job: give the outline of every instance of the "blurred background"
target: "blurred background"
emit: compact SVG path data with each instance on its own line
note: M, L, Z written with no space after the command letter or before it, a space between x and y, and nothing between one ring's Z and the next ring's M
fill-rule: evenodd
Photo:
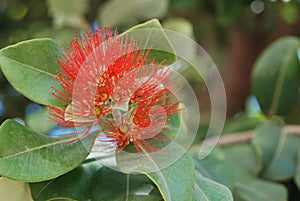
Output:
M232 117L245 110L245 100L251 95L250 78L253 65L257 57L266 46L279 37L286 35L300 35L299 0L242 0L167 0L132 0L130 2L118 0L0 0L0 48L25 40L40 37L50 37L57 41L64 47L68 47L70 40L76 36L76 32L92 28L109 26L116 27L121 31L152 18L158 18L162 23L164 27L185 34L194 39L207 51L221 71L226 90L228 102L227 117ZM23 118L32 111L39 108L14 91L1 74L0 77L0 122L5 119L18 117ZM203 111L210 107L202 105Z

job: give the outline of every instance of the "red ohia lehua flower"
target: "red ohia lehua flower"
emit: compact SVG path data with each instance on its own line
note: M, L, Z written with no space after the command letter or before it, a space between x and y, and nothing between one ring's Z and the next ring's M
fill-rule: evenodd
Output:
M162 64L156 65L154 59L150 60L148 58L149 50L144 51L140 50L134 39L128 40L128 37L119 37L116 31L113 36L108 28L104 31L99 30L94 33L91 31L79 39L72 40L70 50L64 52L63 56L59 59L58 64L61 69L56 78L60 85L61 89L54 88L54 96L61 101L67 104L65 108L54 107L50 107L51 119L61 126L73 128L84 128L82 133L77 133L79 137L69 140L72 142L77 140L84 136L89 134L91 129L98 125L101 132L107 138L100 140L110 142L122 150L131 142L139 153L157 151L159 150L146 139L164 140L168 137L160 134L162 130L166 129L170 117L174 114L179 112L178 107L179 103L174 94L174 83L170 81L173 72Z

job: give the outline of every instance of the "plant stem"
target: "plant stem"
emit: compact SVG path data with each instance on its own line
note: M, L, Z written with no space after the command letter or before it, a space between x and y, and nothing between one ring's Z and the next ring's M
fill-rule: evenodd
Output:
M217 143L217 146L226 146L234 144L245 143L250 141L254 138L253 137L255 130L251 130L249 131L248 131L232 133L227 134L218 139L219 138L210 138L208 142L209 143L214 143L215 141L219 141ZM298 125L287 125L282 128L282 132L287 133L291 135L295 135L300 137L300 126Z

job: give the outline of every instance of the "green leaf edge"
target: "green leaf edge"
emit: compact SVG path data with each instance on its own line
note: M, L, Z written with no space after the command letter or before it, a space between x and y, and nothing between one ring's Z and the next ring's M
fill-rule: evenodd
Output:
M28 182L41 182L49 180L54 179L63 175L71 171L77 167L85 161L87 157L91 150L87 150L88 154L87 152L85 159L84 157L77 165L66 170L62 173L60 173L55 176L49 177L41 180L20 180L16 178L8 177L10 176L0 175L0 177L3 177L14 180ZM1 131L2 126L3 126L11 122L14 123L18 123L11 119L7 119L1 124L0 129L0 133ZM35 132L20 124L20 126L24 127L26 130L30 130L30 132L35 133L37 135L41 135L45 137L44 135L40 134L38 134Z

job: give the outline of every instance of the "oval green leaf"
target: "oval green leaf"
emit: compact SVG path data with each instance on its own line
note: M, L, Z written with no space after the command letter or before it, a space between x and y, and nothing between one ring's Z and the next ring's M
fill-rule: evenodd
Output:
M255 130L253 138L252 143L254 146L258 156L261 156L262 164L265 168L270 163L274 154L280 138L281 132L281 127L276 124L272 122L266 122L260 126Z
M161 193L166 201L177 200L191 200L193 195L193 191L195 172L193 161L189 154L185 154L173 164L166 168L159 171L145 174L158 186Z
M272 182L267 181L257 178L256 174L261 168L257 158L258 157L255 152L252 146L249 144L243 143L245 144L232 145L223 149L226 156L226 160L230 166L234 174L235 181L233 190L234 200L251 201L278 201L287 200L287 190L283 185ZM226 174L226 172L223 173Z
M253 148L250 144L242 143L244 144L238 144L223 148L225 154L227 163L235 174L235 178L243 179L242 177L245 175L256 175L261 168L261 165L257 158L257 156Z
M300 143L300 137L283 132L282 132L275 151L271 161L269 165L265 168L262 174L263 177L273 180L278 181L285 181L292 178L296 169L296 160L299 147Z
M203 177L200 173L196 171L195 184L193 197L192 201L221 201L219 200L226 201L233 201L233 197L231 191L225 186L221 184L207 178Z
M55 123L49 119L49 112L45 111L47 110L45 107L44 109L37 111L35 111L26 116L25 121L26 126L30 129L38 133L45 134L49 133L49 132L57 126L56 123Z
M8 46L0 51L0 66L5 76L14 88L20 93L29 99L39 104L57 106L64 106L64 104L52 95L53 91L52 87L61 88L55 78L60 68L57 64L57 58L62 54L62 50L57 43L50 39L35 39L17 43L19 44Z
M167 36L164 32L160 23L157 19L153 19L143 23L135 26L129 29L125 32L120 35L120 37L124 37L133 38L140 47L144 50L151 49L151 50L148 55L149 60L154 59L156 63L161 63L162 61L164 65L169 65L175 62L176 60L176 56L175 51Z
M12 120L7 120L1 125L0 132L0 175L17 180L35 182L48 180L59 176L70 171L79 165L87 156L91 148L92 148L95 137L94 135L89 135L80 141L80 140L73 143L66 143L71 139L65 138L53 138L40 134L36 133L17 123Z
M32 196L35 201L43 201L57 199L65 199L69 200L69 199L81 201L88 200L90 199L90 187L94 187L94 185L91 181L95 172L102 167L99 162L94 160L86 160L83 164L71 171L59 177L52 180L42 182L34 183L30 183L30 188Z
M194 154L193 157L196 170L202 175L208 179L211 179L217 182L227 186L228 188L233 189L234 183L234 175L232 170L228 164L226 160L226 157L224 153L221 149L217 149L215 148L206 158L202 159L200 159L198 154Z
M243 182L238 182L236 183L235 194L235 200L252 201L281 201L286 200L288 199L288 195L287 190L283 185L259 179L251 178L249 178Z
M297 54L299 46L299 39L295 37L284 37L271 44L260 56L255 64L252 76L252 85L254 94L258 100L263 111L270 116L276 115L284 115L290 112L295 106L299 100L300 74L300 66Z
M296 157L300 142L300 138L299 137L286 132L277 125L271 122L268 122L258 128L254 134L253 143L255 147L258 154L261 154L264 168L261 175L265 178L277 181L282 181L290 179L293 177L296 166Z
M189 154L185 153L176 161L172 164L170 164L166 167L161 168L161 165L164 166L164 162L168 161L166 157L177 157L177 153L184 152L183 148L177 146L171 154L161 154L151 155L146 153L140 157L139 154L135 154L136 157L132 157L132 156L122 152L116 153L116 158L118 167L123 171L128 173L135 172L146 174L157 186L165 201L174 200L191 200L193 195L194 182L195 172L194 166L192 158Z
M126 200L135 201L146 200L153 201L157 201L162 200L161 196L152 181L146 176L142 174L127 174L110 169L106 167L103 167L94 174L92 179L90 192L91 196L91 200L121 201Z

